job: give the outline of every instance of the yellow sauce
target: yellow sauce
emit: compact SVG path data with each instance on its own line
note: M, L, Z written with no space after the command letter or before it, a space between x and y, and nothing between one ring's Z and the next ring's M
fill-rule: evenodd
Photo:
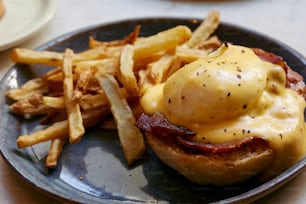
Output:
M171 123L186 127L198 134L192 140L213 143L222 143L249 136L265 138L275 152L275 158L265 175L278 173L291 165L304 155L306 150L306 141L304 115L305 102L303 97L285 87L286 79L285 72L282 67L260 60L249 48L233 45L224 46L212 54L189 64L178 71L164 83L147 89L141 99L141 104L147 114L158 112L163 113Z

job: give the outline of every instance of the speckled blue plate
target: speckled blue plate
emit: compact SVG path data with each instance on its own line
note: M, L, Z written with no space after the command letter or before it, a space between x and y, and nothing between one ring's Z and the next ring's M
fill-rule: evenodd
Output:
M60 159L58 169L49 172L44 165L47 144L42 144L24 149L18 149L16 145L16 139L19 135L27 133L36 129L40 118L25 119L9 112L9 104L13 103L5 95L6 91L19 85L30 79L45 73L50 68L40 66L14 65L3 78L0 85L1 90L0 99L0 146L2 155L11 167L24 179L39 190L58 200L85 203L118 203L122 202L139 203L163 202L176 203L197 203L222 202L226 203L239 202L250 202L260 198L271 192L302 172L305 167L306 159L303 159L291 168L287 170L277 177L263 184L259 185L251 181L239 185L222 187L206 186L199 186L191 183L160 162L150 150L134 166L127 166L119 142L116 132L102 130L98 127L92 128L86 132L85 136L79 144L65 146ZM37 50L47 50L62 51L66 48L71 48L77 52L88 48L88 37L93 36L100 40L111 40L121 38L131 32L136 25L141 25L141 35L146 36L179 24L184 24L193 29L199 24L200 20L169 18L149 18L147 19L135 19L100 25L79 30L59 37L41 46ZM216 33L221 40L252 47L258 47L282 56L292 68L306 77L306 60L298 53L284 44L256 32L244 29L230 24L222 23Z

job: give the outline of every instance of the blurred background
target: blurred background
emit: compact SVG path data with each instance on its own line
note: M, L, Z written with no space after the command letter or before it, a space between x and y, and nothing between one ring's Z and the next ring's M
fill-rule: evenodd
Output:
M119 20L149 17L169 17L192 18L204 18L209 10L219 10L221 15L221 21L241 26L269 36L290 46L305 56L306 54L306 44L304 39L306 35L306 28L305 24L306 18L306 1L302 0L90 0L86 1L82 0L62 0L58 1L46 0L30 0L26 1L18 0L5 0L4 3L7 7L5 15L0 22L0 36L1 42L5 42L4 34L21 25L25 26L23 32L27 29L31 29L31 21L36 21L48 11L50 19L41 28L27 39L15 46L33 49L65 33L89 26L118 21ZM0 193L1 203L44 203L48 204L57 202L45 196L29 185L20 180L12 170L1 157L0 160ZM302 186L306 187L306 173L304 173L272 194L255 203L306 203L306 197ZM0 51L0 77L2 78L12 64L8 58L9 52L12 47ZM7 18L15 18L19 19L13 23L6 23L12 20ZM39 9L38 16L31 15ZM50 7L57 7L54 11L49 11ZM14 8L14 15L9 14ZM23 23L25 19L28 20L27 24Z

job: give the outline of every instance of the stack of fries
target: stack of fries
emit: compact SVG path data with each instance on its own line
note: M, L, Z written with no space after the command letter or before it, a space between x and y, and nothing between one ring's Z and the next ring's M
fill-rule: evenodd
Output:
M19 48L14 49L11 53L11 58L15 63L36 64L54 66L54 69L39 77L28 81L20 87L8 91L7 95L16 101L10 107L11 111L19 114L30 115L45 115L41 123L49 126L45 129L17 137L17 144L19 148L24 148L32 145L50 140L51 144L46 160L46 167L55 169L59 157L65 143L73 144L81 141L86 128L97 124L115 124L125 157L129 165L139 158L145 151L145 144L143 135L135 125L135 119L139 114L139 99L148 87L164 82L170 76L184 65L204 56L218 48L221 44L217 36L212 36L220 23L218 11L211 11L198 28L193 32L186 26L180 25L148 37L139 37L140 27L136 27L132 33L122 39L108 42L99 41L89 36L89 49L80 53L75 53L70 49L66 49L63 53L47 51L36 51ZM113 116L113 123L106 116L110 114Z

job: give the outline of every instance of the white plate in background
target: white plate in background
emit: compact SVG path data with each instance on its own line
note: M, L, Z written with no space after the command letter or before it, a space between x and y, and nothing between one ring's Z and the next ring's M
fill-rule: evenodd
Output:
M51 20L55 13L57 8L58 0L4 0L5 9L5 13L3 17L0 21L0 51L10 48L28 39L38 31Z

